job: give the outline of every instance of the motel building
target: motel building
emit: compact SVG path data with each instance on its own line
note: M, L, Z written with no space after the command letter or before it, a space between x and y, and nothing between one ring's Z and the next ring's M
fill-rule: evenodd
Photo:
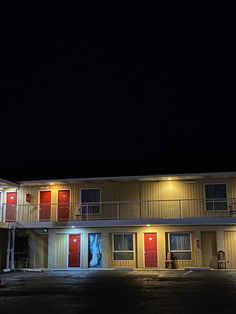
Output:
M107 268L155 269L197 267L224 268L231 269L236 267L236 173L202 173L171 175L81 178L11 182L0 178L0 269L56 269L65 270Z

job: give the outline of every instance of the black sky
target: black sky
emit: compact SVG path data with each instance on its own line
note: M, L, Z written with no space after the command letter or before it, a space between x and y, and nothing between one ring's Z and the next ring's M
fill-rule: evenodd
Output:
M46 0L28 4L8 1L1 10L1 64L0 75L1 97L1 177L12 180L75 177L80 176L146 174L184 172L219 171L236 171L235 116L235 21L232 8L167 7L139 5L135 0L124 6L98 3L72 4L67 1L59 1L51 6Z

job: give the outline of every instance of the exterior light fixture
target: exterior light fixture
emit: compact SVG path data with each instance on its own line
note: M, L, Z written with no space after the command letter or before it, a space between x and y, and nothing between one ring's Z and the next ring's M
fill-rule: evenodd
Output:
M44 233L48 233L48 229L46 228L44 228L43 231Z
M75 227L76 226L72 226L70 227L74 229Z
M147 224L146 227L150 227L150 224Z

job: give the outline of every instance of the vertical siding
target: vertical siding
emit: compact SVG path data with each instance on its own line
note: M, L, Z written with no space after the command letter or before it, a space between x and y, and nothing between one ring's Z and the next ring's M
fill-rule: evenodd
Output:
M165 180L161 181L145 182L104 182L90 183L86 182L75 184L67 184L51 186L49 188L52 192L52 202L57 204L57 189L70 189L72 202L76 203L80 202L80 190L83 188L100 188L102 192L102 201L112 201L145 200L154 200L161 199L159 200L178 199L197 199L204 198L204 183L226 183L227 185L228 197L232 198L236 198L236 178L230 178L212 179L198 179L195 184L189 184L184 181ZM18 201L20 205L26 203L26 193L30 193L32 197L32 204L39 204L39 194L40 188L36 186L35 187L26 186L19 188L18 195ZM5 191L14 191L17 189L9 189ZM5 202L5 198L3 194L3 202Z
M175 217L197 217L202 216L205 211L205 206L204 197L205 199L204 186L205 183L227 183L228 198L236 198L236 178L230 178L210 179L196 179L195 183L189 184L184 180L180 181L174 180L157 181L149 182L145 181L141 182L130 181L126 182L96 182L98 183L81 182L77 184L66 184L51 186L48 190L52 190L52 213L51 217L53 221L57 219L57 198L59 189L70 189L71 193L71 203L73 203L71 210L72 219L77 210L80 199L81 189L86 188L101 188L101 202L114 202L114 205L102 205L104 214L109 209L116 218L117 213L116 201L125 202L129 201L134 203L130 204L122 204L120 208L120 214L121 218L125 218L129 210L129 218L136 217L142 212L143 218L160 217L166 218ZM18 208L18 221L38 221L39 205L38 207L40 190L39 186L31 187L21 187L18 193L18 203L25 205ZM31 193L31 203L26 203L26 194ZM3 203L6 197L3 194Z
M56 234L55 239L55 266L56 268L63 269L67 268L68 262L68 257L67 253L68 249L68 235L66 234Z
M48 236L45 234L39 234L35 235L35 246L34 248L35 252L35 268L47 268L48 266Z
M228 178L227 183L228 197L234 199L236 198L236 178ZM235 202L234 200L231 201Z
M139 201L140 199L140 184L137 182L123 182L125 183L120 183L119 190L119 200L122 201Z
M227 268L236 268L236 249L235 251L236 245L236 232L231 231L227 231L226 233L225 231L225 252L227 264Z
M140 190L141 199L142 201L149 200L156 200L160 199L159 182L142 182Z
M204 207L203 194L203 186L201 182L197 182L192 184L189 184L184 181L171 181L149 182L143 182L141 188L141 200L146 201L150 200L152 202L146 202L142 204L143 208L144 216L152 215L152 216L168 218L169 217L182 217L197 216L201 215Z

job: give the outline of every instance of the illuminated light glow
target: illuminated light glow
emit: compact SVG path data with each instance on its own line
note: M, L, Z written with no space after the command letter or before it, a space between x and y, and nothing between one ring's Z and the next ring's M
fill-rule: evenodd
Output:
M148 227L150 227L150 224L145 225Z
M171 181L173 179L170 177L166 180Z
M75 227L76 226L72 226L70 227L74 229Z

